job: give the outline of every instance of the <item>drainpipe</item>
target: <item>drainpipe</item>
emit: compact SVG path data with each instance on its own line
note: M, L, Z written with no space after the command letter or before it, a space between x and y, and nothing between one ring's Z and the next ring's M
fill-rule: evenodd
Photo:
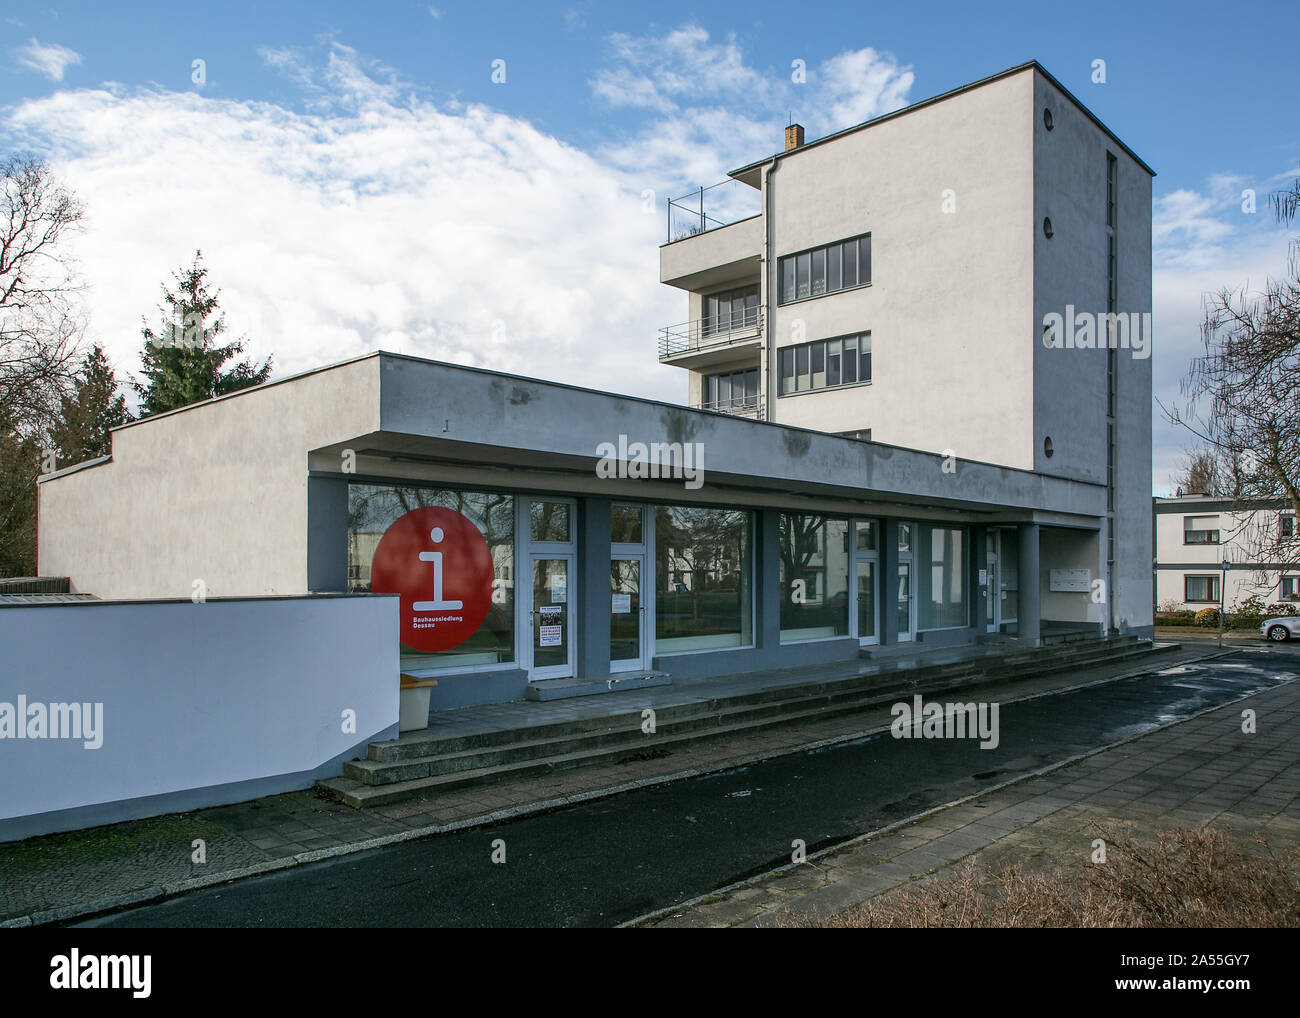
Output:
M763 209L765 222L762 259L763 287L766 297L764 304L766 343L765 342L766 374L764 400L766 404L766 420L775 421L775 401L777 397L776 387L779 383L776 372L776 350L773 332L775 301L773 295L775 287L771 275L772 258L771 253L773 245L771 238L773 227L772 204L772 178L778 165L778 160L774 157L763 176Z

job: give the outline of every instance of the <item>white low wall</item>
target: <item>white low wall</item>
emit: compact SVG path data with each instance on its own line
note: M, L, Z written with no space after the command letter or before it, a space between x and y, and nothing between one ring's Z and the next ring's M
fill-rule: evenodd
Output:
M324 596L188 601L54 603L0 606L0 841L251 798L311 785L316 777L339 773L342 761L362 754L367 741L396 734L399 695L398 604L397 596ZM40 704L81 704L92 729L70 739L71 714L51 719L39 738ZM26 718L16 716L24 697Z

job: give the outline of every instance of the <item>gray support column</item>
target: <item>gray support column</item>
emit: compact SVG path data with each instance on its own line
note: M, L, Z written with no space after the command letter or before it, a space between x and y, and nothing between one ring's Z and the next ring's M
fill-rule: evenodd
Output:
M885 519L880 529L881 541L879 552L880 584L880 622L879 643L883 646L898 644L898 611L897 606L898 584L898 520Z
M577 612L577 676L581 678L607 678L610 673L610 635L611 501L607 498L583 498L578 500L578 542L577 553L580 602Z
M986 632L987 622L987 587L992 578L988 573L987 527L980 525L971 526L971 554L968 559L971 572L967 586L971 613L970 617L972 631L977 636ZM986 583L980 584L980 571L985 571Z
M342 478L320 477L309 476L307 485L306 592L343 592L347 590L348 482Z
M755 608L754 637L755 646L762 649L773 649L780 646L780 614L783 595L780 574L780 512L771 510L762 510L755 514L756 528L755 541L755 575L758 581L754 599Z
M1041 611L1040 597L1039 524L1020 524L1017 529L1019 559L1018 566L1019 587L1018 591L1017 630L1020 642L1029 646L1039 646Z

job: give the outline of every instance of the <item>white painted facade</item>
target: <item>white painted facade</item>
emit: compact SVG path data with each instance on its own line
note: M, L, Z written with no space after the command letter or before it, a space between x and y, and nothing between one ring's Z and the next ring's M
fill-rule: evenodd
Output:
M1252 595L1258 595L1266 605L1285 601L1300 602L1300 542L1296 538L1296 519L1289 509L1271 506L1245 512L1225 499L1196 495L1154 499L1154 522L1156 562L1155 603L1157 610L1192 610L1219 606L1221 583L1225 610L1229 611ZM1267 556L1262 553L1272 545L1278 554ZM1221 568L1224 560L1233 564L1226 572Z

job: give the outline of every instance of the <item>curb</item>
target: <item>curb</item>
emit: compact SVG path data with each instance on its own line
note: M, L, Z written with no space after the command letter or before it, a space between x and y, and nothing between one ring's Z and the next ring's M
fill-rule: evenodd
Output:
M640 789L711 775L785 756L815 751L888 732L888 724L810 742L782 750L712 762L705 768L692 768L550 799L540 800L446 823L422 827L282 857L215 874L190 878L79 904L58 907L0 921L0 928L24 928L96 917L140 905L156 903L195 890L269 874L298 866L519 818L543 814ZM1115 743L1059 763L910 817L893 825L815 853L811 859L883 833L931 813L1039 775L1123 743ZM1007 703L1028 701L1137 677L1160 670L1159 664L1077 684L1008 698ZM708 893L715 894L756 881L796 865L788 865ZM1183 664L1211 660L1237 651L1215 648L1213 652L1179 662ZM690 907L708 894L673 907ZM625 926L644 921L648 915L619 925ZM1221 704L1208 710L1217 710L1229 704Z

